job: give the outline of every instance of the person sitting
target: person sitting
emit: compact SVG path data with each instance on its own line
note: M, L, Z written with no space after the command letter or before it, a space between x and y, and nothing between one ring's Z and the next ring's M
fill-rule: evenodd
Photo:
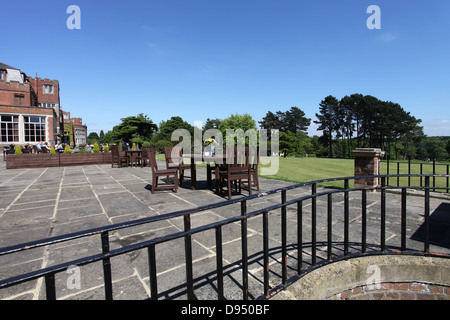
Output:
M60 153L64 151L64 150L59 140L58 139L57 143L54 148L56 152L59 152Z

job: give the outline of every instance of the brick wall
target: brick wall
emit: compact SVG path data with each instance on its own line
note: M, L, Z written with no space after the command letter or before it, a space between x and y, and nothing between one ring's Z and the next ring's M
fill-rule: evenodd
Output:
M357 287L337 294L329 298L329 300L450 300L450 287L448 286L438 285L420 282L405 282L393 283L387 282L376 285L366 285Z
M28 77L27 79L28 79L30 83L32 88L37 94L38 98L38 102L42 102L59 104L60 103L59 92L59 82L58 80L54 80L37 78L32 78ZM44 92L44 84L51 85L53 86L53 92L54 93L50 94Z
M21 106L31 106L31 91L30 84L28 83L10 82L0 81L0 105L16 105L17 101L15 98L16 93L24 97L21 100Z

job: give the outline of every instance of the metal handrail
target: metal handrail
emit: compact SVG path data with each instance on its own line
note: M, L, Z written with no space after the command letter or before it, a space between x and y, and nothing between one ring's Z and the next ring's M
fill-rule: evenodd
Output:
M102 253L93 255L24 274L0 281L0 289L8 287L39 278L45 277L47 299L56 299L54 274L64 271L69 267L74 265L81 266L103 260L106 299L113 299L110 258L144 248L148 248L150 274L151 298L156 299L158 295L155 262L155 246L161 243L181 238L185 238L187 293L189 299L194 299L194 295L192 271L192 249L191 236L202 231L215 229L216 233L218 292L218 298L223 299L222 231L222 227L230 223L241 222L242 260L243 286L243 299L248 299L248 288L247 219L259 215L263 215L264 255L264 297L271 296L268 281L268 222L267 217L270 212L277 209L282 209L282 286L287 285L287 272L286 267L287 249L286 236L287 232L286 219L286 207L296 204L300 213L302 201L312 199L313 203L312 209L315 216L316 206L315 202L318 197L328 195L330 204L331 195L335 193L344 193L345 197L344 216L345 221L344 240L344 256L348 256L349 239L348 234L348 192L361 191L365 200L367 190L381 190L383 200L385 190L392 189L402 189L402 207L406 205L406 189L420 189L425 191L425 223L429 225L429 206L430 188L430 177L450 177L446 175L422 175L418 174L406 175L386 175L334 178L317 180L293 185L241 198L224 201L217 203L146 218L116 224L20 244L0 249L0 256L11 254L22 251L90 236L100 234L102 242ZM184 231L177 232L166 236L156 238L113 250L109 250L109 233L113 231L182 216L184 217ZM190 215L196 213L237 203L241 203L241 215L233 217L195 228L190 227ZM247 213L247 201L278 193L281 193L281 203ZM425 187L407 187L385 186L385 180L390 177L425 177ZM349 188L349 180L368 178L380 178L382 182L381 187L355 188ZM312 186L312 194L287 201L286 196L287 191L306 186ZM317 193L317 184L333 181L344 181L345 185L344 189L333 189ZM312 267L317 265L315 236L316 230L315 217L312 221L313 238L312 245ZM385 214L382 203L382 218L381 251L386 252L384 228ZM403 223L406 218L406 211L402 209L402 240L401 251L407 251L404 240L406 236L406 227L404 234ZM426 233L423 254L433 255L429 251L429 235ZM367 255L364 231L361 255ZM303 272L301 258L299 258L298 269L299 277ZM298 257L301 257L302 246L297 245ZM430 228L425 227L425 233ZM328 248L331 244L329 238Z

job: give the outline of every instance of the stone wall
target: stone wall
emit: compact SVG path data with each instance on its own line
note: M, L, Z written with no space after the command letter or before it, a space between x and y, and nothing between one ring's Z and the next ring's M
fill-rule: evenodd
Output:
M352 258L327 264L308 273L275 296L275 300L317 300L340 299L403 299L407 300L422 299L450 299L450 259L441 257L421 256L396 254L394 255L378 255Z

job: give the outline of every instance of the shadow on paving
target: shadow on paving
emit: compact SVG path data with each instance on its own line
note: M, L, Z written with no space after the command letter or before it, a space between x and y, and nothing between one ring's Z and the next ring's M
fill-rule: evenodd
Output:
M450 249L450 203L443 203L430 214L429 223L429 243L431 244ZM425 223L423 223L412 236L411 239L417 241L424 242L425 228Z

